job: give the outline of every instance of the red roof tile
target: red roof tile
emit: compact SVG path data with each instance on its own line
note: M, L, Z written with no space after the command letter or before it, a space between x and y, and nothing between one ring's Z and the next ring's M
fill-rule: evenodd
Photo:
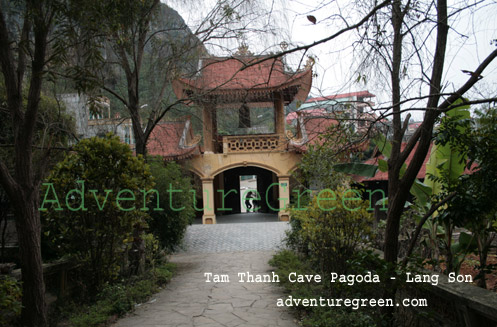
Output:
M200 76L194 80L195 86L205 89L221 88L222 89L241 89L275 87L285 83L295 75L285 72L282 61L277 59L268 60L256 65L248 67L247 69L241 70L246 64L262 59L257 57L241 57L239 58L209 58L202 61L203 67Z
M286 116L286 120L287 124L289 124L294 120L298 118L298 113L304 114L308 116L322 116L327 114L326 110L322 108L316 108L312 109L302 110L298 112L297 111L291 112Z
M179 98L183 98L182 90L186 89L197 90L210 91L210 94L222 94L241 91L264 92L280 91L293 85L299 87L299 92L293 95L303 102L307 96L311 86L312 80L312 68L307 68L306 70L296 73L287 71L284 66L281 58L272 59L268 59L252 66L247 66L265 58L262 56L240 56L242 57L212 58L204 58L201 63L202 68L198 76L190 79L182 78L175 80L173 84L176 94Z
M344 98L355 97L376 97L376 96L368 91L357 91L359 92L354 92L339 94L321 97L310 98L305 101L306 103L322 101L332 100Z
M177 160L187 158L196 153L198 153L199 149L197 144L191 145L181 144L182 137L193 139L193 132L188 121L180 121L176 122L163 122L156 125L149 138L147 145L147 152L151 155L158 155L164 157L165 160Z
M316 143L321 142L319 136L325 134L333 125L338 125L338 121L329 117L322 117L311 116L309 117L304 117L304 122L309 142L312 144Z
M358 176L354 179L358 182L379 181L388 181L388 172L383 172L378 169L374 177L368 177ZM426 175L426 165L428 162L432 150L433 144L430 144L430 147L427 153L427 155L417 175L417 179L424 179ZM385 159L385 157L381 154L378 156L364 161L365 164L377 165L379 159ZM409 155L406 161L406 165L409 166L411 162L415 152L417 148L417 143L414 148ZM465 168L464 174L470 174L473 169L475 169L476 165L472 165L471 169ZM402 143L401 147L401 151L405 150L406 143Z
M305 115L303 110L301 113L302 116L300 122L303 122L304 126L300 126L303 136L302 143L290 142L290 149L300 153L303 153L307 151L308 145L313 144L322 143L323 141L319 136L324 134L332 126L338 124L338 121L334 119L329 116L323 116Z

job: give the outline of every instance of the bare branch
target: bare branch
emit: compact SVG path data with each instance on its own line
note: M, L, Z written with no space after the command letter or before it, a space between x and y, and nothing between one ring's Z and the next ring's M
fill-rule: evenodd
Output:
M7 193L10 198L13 198L18 192L19 185L18 187L18 185L9 172L8 168L7 167L3 161L0 161L0 183Z

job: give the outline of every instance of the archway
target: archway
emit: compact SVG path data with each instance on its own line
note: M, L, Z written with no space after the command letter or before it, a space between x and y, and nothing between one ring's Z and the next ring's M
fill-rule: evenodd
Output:
M236 197L239 201L239 175L261 175L260 180L265 181L257 184L258 192L264 196L262 210L270 209L268 203L274 209L270 211L277 211L279 220L288 221L290 218L288 210L290 195L290 177L288 170L294 166L301 158L293 152L283 152L269 153L259 152L257 153L243 153L229 156L214 154L206 154L190 159L190 170L200 176L202 185L203 214L202 219L202 224L216 224L216 215L238 212L241 204L236 205L230 197ZM231 210L218 210L223 207L222 201L224 195L224 200L229 202L231 206L223 206ZM272 183L273 185L266 200L267 189ZM238 192L227 193L232 189ZM255 169L256 174L252 174ZM234 187L230 184L235 183Z
M270 221L278 221L278 214L280 206L279 201L279 192L278 177L273 171L259 167L253 166L244 166L240 167L229 168L220 172L214 176L213 184L214 188L214 207L217 223L251 222ZM249 192L253 192L254 198L249 201L249 206L252 205L257 210L244 210L246 198ZM243 176L248 176L257 182L247 183L243 183ZM252 184L247 188L242 187Z

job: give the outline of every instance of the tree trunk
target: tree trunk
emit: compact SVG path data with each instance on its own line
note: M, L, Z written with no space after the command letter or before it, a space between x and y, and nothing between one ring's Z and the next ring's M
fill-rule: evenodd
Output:
M146 153L146 141L141 137L136 137L136 132L135 134L135 149L136 155L142 155L145 159Z
M41 251L41 230L40 215L38 209L38 192L34 191L34 187L29 189L24 189L20 192L19 199L13 205L16 218L16 227L18 236L20 260L22 274L23 292L22 302L23 308L21 316L22 326L34 326L38 327L47 326L47 318L45 296L45 286L43 278L43 273Z
M445 232L445 243L446 261L446 266L445 273L448 274L451 272L454 272L455 267L454 266L454 254L451 247L452 243L452 235L453 229L450 222L444 224Z
M389 204L387 214L387 221L385 233L384 253L384 257L387 262L396 263L398 251L398 238L400 223L400 217L402 213L404 205L404 199L408 196L400 189L399 180L400 169L403 163L398 161L401 148L402 135L400 105L401 92L400 87L400 68L402 60L402 35L401 31L403 19L403 14L401 8L401 2L397 0L392 3L392 25L394 33L393 43L392 66L391 78L392 88L393 122L393 137L391 154L388 160L388 188Z
M11 201L15 215L19 246L20 262L23 286L21 321L23 326L34 327L42 327L47 326L47 319L41 250L41 230L40 215L38 210L39 198L39 185L43 172L43 165L38 165L35 173L32 154L33 138L37 119L46 60L46 54L48 43L48 33L52 22L49 15L45 15L44 8L45 3L41 1L26 2L26 11L20 40L21 44L26 43L26 47L19 47L17 54L13 54L11 35L4 18L4 14L0 6L0 59L6 90L8 108L15 138L15 174L11 174L4 162L0 159L0 181ZM29 88L23 81L26 67L30 67ZM33 51L28 51L30 29L34 42ZM26 86L27 90L27 103L23 103L23 90ZM25 61L28 52L30 56L30 65Z
M486 275L485 271L487 263L488 249L489 248L486 243L486 239L482 240L483 239L478 238L477 242L478 244L478 250L480 265L480 270L477 277L479 278L477 282L477 286L485 289L487 288L486 281Z
M398 250L398 239L400 220L410 189L414 182L427 154L432 136L433 125L440 112L436 110L427 111L422 124L416 137L411 138L405 149L401 152L401 144L404 133L401 120L400 99L400 66L402 58L402 35L401 31L403 20L401 1L394 1L392 5L392 23L394 34L392 64L392 88L393 122L393 137L391 155L388 161L388 175L389 207L387 215L387 224L385 234L385 260L392 263L397 262ZM448 30L447 19L447 7L446 0L437 0L437 42L434 57L434 61L430 89L430 97L427 104L427 108L437 108L440 96L440 87L444 64ZM408 147L413 152L414 142L418 143L410 164L401 178L399 173L409 154Z
M480 263L480 271L478 275L479 278L477 282L477 286L485 289L487 288L486 279L486 275L485 271L487 263L487 254L489 254L485 251L479 253Z

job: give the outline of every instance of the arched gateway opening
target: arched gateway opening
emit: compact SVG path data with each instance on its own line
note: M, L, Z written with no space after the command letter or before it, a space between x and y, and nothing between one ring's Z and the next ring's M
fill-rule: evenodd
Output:
M197 176L201 183L201 196L197 197L202 203L196 206L202 210L202 224L214 224L218 222L218 218L221 217L219 222L240 222L241 214L247 214L244 205L251 190L253 198L249 200L251 205L255 205L257 210L249 212L257 212L259 216L245 217L250 221L289 221L288 206L290 202L289 174L283 174L274 168L270 170L262 167L272 167L266 164L259 164L256 159L251 165L244 161L222 165L222 161L216 160L211 162L211 168L215 163L220 163L220 167L207 176ZM205 156L202 161L191 160L191 164L207 162ZM287 157L287 162L292 161L293 157ZM231 217L226 217L229 215L238 215ZM215 155L210 159L216 159ZM257 155L253 157L257 159Z
M213 182L215 193L214 202L216 218L218 223L225 222L277 221L278 221L278 213L280 210L278 177L274 172L263 168L251 166L232 168L221 172L215 176Z

